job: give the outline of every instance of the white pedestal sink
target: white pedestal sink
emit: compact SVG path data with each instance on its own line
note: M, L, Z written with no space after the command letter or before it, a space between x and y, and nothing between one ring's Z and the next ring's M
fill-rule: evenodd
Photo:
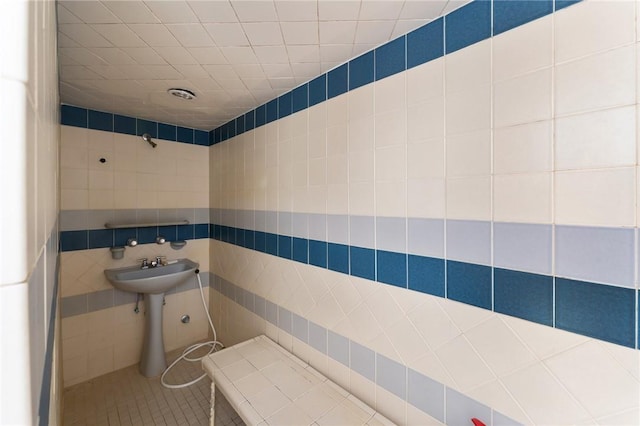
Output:
M143 269L139 266L103 270L105 275L115 288L125 291L145 294L145 333L142 354L140 364L140 372L147 377L157 377L167 368L163 339L162 326L162 313L164 293L184 282L193 275L199 264L188 259L180 259L176 262L165 266L150 267Z

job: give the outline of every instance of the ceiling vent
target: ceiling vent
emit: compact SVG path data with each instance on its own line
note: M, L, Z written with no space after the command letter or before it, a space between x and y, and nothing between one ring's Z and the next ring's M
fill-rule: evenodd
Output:
M186 89L176 88L171 88L167 90L168 93L177 97L187 100L191 100L197 97L196 96L192 91Z

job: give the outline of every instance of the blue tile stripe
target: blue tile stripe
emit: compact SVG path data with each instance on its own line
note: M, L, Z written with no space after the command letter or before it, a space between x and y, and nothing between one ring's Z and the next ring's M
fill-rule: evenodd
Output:
M124 245L129 238L136 237L141 244L155 243L155 237L162 234L168 241L209 238L287 259L386 284L445 298L545 325L563 329L633 348L637 348L635 325L640 319L640 315L636 314L636 290L622 287L622 282L600 283L579 277L555 276L504 267L500 265L489 266L461 260L361 247L331 241L259 231L230 224L254 223L254 217L234 211L212 209L210 215L216 223L107 230L97 229L62 231L60 238L61 251L83 250ZM589 288L602 295L609 303L594 303ZM279 212L261 212L264 220L267 216L277 224ZM582 320L589 315L598 321ZM73 306L78 306L77 302L67 301ZM591 306L591 310L585 310L584 306Z
M475 0L448 14L359 56L336 68L210 131L194 129L132 117L108 113L65 104L61 105L61 124L66 125L133 135L140 135L146 132L160 139L207 146L214 145L347 92L435 59L519 26L579 2L581 0L531 0L515 1L493 0Z
M190 128L133 117L126 116L69 105L63 103L60 108L60 123L64 125L139 136L145 133L149 133L154 138L170 141L207 146L213 145L213 132Z
M216 224L211 224L212 239L247 248L253 244L254 250L346 274L457 301L474 306L548 326L552 326L632 348L637 348L635 325L637 321L635 290L611 285L571 280L552 276L512 270L466 262L371 249L303 238L295 238L303 248L308 250L306 255L291 256L291 237ZM593 289L593 294L601 294L608 302L601 304L596 303L588 289ZM569 280L575 285L569 290L564 291ZM281 248L283 242L286 246L285 256ZM586 321L588 315L596 320ZM555 299L552 292L555 285L556 291ZM561 321L553 323L553 316Z
M202 239L211 238L210 227L209 223L196 223L198 224L144 227L115 229L97 229L66 231L60 232L60 243L62 252L110 247L117 246L123 246L129 238L136 238L140 244L154 243L157 236L163 236L168 241Z
M64 230L60 236L61 251L70 251L123 246L129 238L136 237L141 244L155 243L156 236L162 235L169 241L209 238L306 264L374 281L449 299L545 325L564 329L631 347L636 347L635 325L640 319L635 310L635 293L622 281L599 281L598 277L593 278L571 275L536 273L514 266L475 264L474 260L425 255L419 252L398 252L338 243L324 237L320 240L306 237L306 229L293 235L266 232L235 225L264 223L257 228L277 230L279 218L278 212L252 212L218 209L211 209L208 213L214 222L162 227L146 227L110 230L106 229ZM580 307L593 301L584 290L594 285L595 292L602 288L605 295L615 301L608 304L593 304L592 316L599 321L581 321L589 313ZM620 230L616 228L594 228L588 232L595 233L603 242L611 232L617 235ZM569 287L567 281L582 284L569 293L558 291ZM623 307L625 319L615 314L618 302ZM559 251L556 255L556 264L560 265L566 262ZM495 223L495 230L507 224ZM574 303L567 294L577 295ZM350 222L348 217L340 217L346 223ZM287 213L289 221L296 218ZM605 256L600 262L608 263Z
M519 424L519 423L488 407L431 378L342 335L304 318L229 281L212 273L210 284L212 289L236 304L287 333L291 334L299 340L331 358L384 389L396 395L403 400L433 417L444 422L444 414L459 411L462 407L458 405L458 401L463 404L473 403L484 408L482 420L489 424L492 416L499 416L507 422L503 424ZM463 398L451 398L447 401L444 395L454 392ZM238 298L239 293L244 297Z
M212 143L217 144L248 131L307 108L360 87L438 58L527 23L579 2L575 0L474 0L436 20L367 52L268 102L247 113L255 116L254 125L236 129L236 118L213 130ZM231 125L234 131L229 131Z

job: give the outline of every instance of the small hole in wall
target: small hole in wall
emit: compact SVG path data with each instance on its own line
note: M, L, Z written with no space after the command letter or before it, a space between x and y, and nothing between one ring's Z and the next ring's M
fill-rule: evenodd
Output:
M107 162L108 161L104 158L100 158L99 161L99 162L103 164Z

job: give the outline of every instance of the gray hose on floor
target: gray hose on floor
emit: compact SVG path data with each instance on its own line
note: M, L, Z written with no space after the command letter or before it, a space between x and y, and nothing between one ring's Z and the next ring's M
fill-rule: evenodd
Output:
M206 303L202 284L198 269L195 271L199 287L202 303L211 329L213 333L213 340L192 345L186 348L180 356L168 366L161 376L161 380L160 381L163 386L170 389L177 389L187 387L198 382L208 374L205 373L193 380L182 384L167 384L164 379L167 373L179 362L184 359L185 361L192 362L198 362L212 353L224 347L224 346L221 342L217 341L217 335ZM197 350L208 345L210 347L209 352L201 357L193 358L189 358L188 355Z

